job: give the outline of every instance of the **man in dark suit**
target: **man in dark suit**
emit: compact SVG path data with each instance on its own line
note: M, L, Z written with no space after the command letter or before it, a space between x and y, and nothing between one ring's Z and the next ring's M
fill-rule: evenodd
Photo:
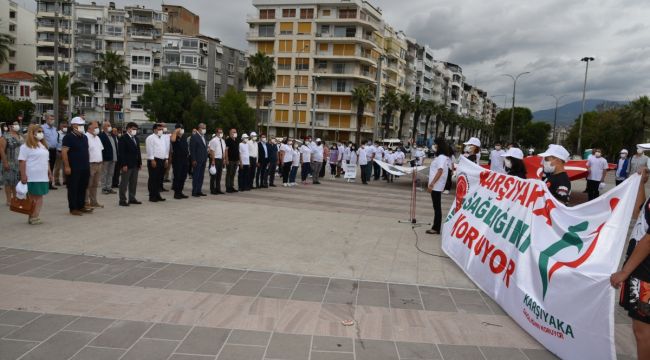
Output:
M261 134L260 141L257 145L258 147L258 159L257 157L258 165L258 169L256 173L255 180L255 184L257 188L267 188L268 186L267 178L268 166L268 152L269 152L268 148L267 139L265 134Z
M109 121L104 121L103 126L103 131L98 135L103 147L102 154L102 160L103 160L101 177L100 178L103 194L115 194L111 187L115 166L119 156L118 149L118 138L112 132L112 127Z
M274 182L277 167L279 162L278 157L278 147L275 138L272 138L270 144L266 144L268 152L268 156L267 160L268 164L268 176L265 176L264 182L266 183L268 179L268 186L275 187Z
M205 138L206 126L204 123L199 123L197 134L193 134L190 140L190 154L192 161L193 174L192 177L192 196L196 197L203 196L208 196L202 192L202 188L204 177L206 162L207 162L208 152L207 142Z
M120 137L118 143L118 164L121 173L121 177L119 187L119 206L128 206L131 204L142 204L135 198L137 185L138 173L142 165L142 160L139 142L137 137L138 125L133 122L127 123L127 133ZM128 202L126 195L127 187L128 189Z

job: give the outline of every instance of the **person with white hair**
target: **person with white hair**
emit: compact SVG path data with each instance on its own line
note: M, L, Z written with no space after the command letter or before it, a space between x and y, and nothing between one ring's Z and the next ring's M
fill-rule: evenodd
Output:
M250 189L249 177L250 167L250 153L248 144L249 138L248 134L243 134L239 146L239 152L240 160L239 164L238 183L239 191L249 191Z
M628 157L628 153L627 149L622 149L619 154L619 158L617 163L617 167L615 175L615 180L616 186L625 181L630 174L631 167L630 160Z
M566 205L568 204L571 192L571 182L566 172L564 167L570 156L569 152L562 145L551 144L547 150L539 155L543 158L543 164L544 172L548 175L546 180L549 190L554 197Z
M257 137L257 133L253 131L250 134L250 138L247 143L249 150L249 170L247 187L250 189L255 189L257 188L254 183L257 171L258 171L258 157L259 153Z
M480 158L480 153L481 143L479 139L475 137L471 137L467 142L463 143L465 146L465 152L467 155L467 159L476 163L479 164Z

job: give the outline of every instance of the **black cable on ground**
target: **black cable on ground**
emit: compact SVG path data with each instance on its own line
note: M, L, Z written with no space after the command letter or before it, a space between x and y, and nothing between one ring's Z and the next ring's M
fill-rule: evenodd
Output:
M416 240L415 245L416 249L422 253L432 256L441 258L445 258L449 259L449 257L445 255L436 254L427 252L423 250L419 247L419 237L416 231L415 232L416 225L412 225L412 230L415 235Z

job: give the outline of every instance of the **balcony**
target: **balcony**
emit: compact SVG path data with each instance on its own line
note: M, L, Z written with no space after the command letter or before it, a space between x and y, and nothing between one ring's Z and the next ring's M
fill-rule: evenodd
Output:
M131 23L144 24L149 25L153 25L153 18L148 16L144 16L134 15L130 18Z
M369 18L363 14L360 16L355 17L341 16L334 18L318 18L314 20L318 23L335 24L348 24L357 25L359 24L374 31L381 31L381 24Z
M275 17L271 18L260 18L260 17L256 15L248 14L246 17L247 23L275 23L276 19Z
M331 58L333 59L348 58L358 59L371 65L376 65L376 61L370 54L370 52L365 52L358 50L352 53L338 54L334 54L333 51L325 51L317 50L314 58L323 58L327 59Z
M150 31L145 30L141 31L132 31L128 34L132 39L153 40L155 36L157 36L158 33L154 31Z
M276 37L275 33L274 32L270 33L264 32L260 33L259 31L250 31L246 33L246 39L250 41L254 41L260 39L272 39Z

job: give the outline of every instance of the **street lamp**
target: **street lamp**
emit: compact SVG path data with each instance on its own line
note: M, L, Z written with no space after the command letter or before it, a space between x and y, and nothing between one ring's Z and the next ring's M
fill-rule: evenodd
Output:
M270 123L272 115L272 106L274 105L275 101L275 99L270 99L267 104L268 109L267 126L266 132L267 138L270 138L270 133L269 135L270 129Z
M382 63L385 58L384 55L380 55L377 60L378 65L377 70L377 74L376 78L377 83L376 87L375 104L375 119L373 133L373 138L378 139L379 137L379 122L381 118L380 114L381 110L380 98L381 96L382 74Z
M313 75L312 78L312 88L313 92L312 99L312 109L311 130L311 134L312 138L315 138L315 132L316 110L316 88L319 77L318 75Z
M592 57L584 57L580 60L586 63L585 75L583 88L582 103L582 108L579 123L579 130L577 148L577 155L582 159L581 147L582 127L585 108L585 100L586 92L587 78L589 62L596 59Z
M507 76L513 79L513 92L512 103L511 116L510 127L509 140L512 144L513 140L513 134L514 118L515 104L516 88L516 84L519 77L526 74L530 74L530 72L524 72L517 75L518 76L513 76L509 74L504 74L501 76Z
M559 97L556 96L551 94L550 96L554 98L556 102L555 105L554 117L553 132L553 143L556 144L557 142L556 128L557 122L558 107L559 103L560 100L569 95L563 95Z

